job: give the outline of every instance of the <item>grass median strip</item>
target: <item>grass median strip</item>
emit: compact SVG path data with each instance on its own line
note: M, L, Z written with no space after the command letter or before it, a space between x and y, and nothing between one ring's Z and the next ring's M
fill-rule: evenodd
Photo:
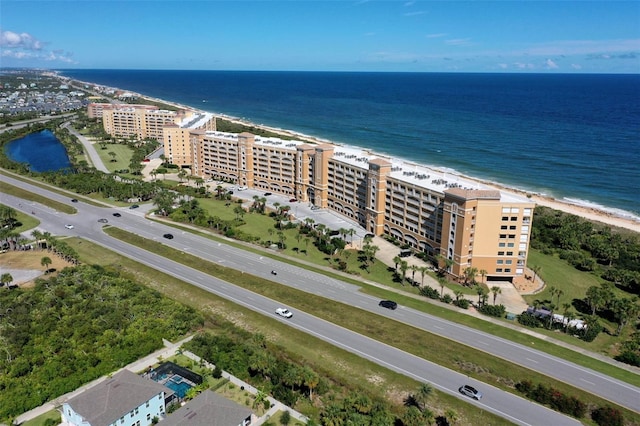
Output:
M366 311L347 306L336 302L209 262L205 262L200 258L173 249L161 243L150 241L117 228L104 229L108 234L149 251L233 284L274 299L349 329L443 366L463 373L515 394L514 384L526 379L539 383L544 383L594 406L615 405L603 399L555 379L442 337L415 328ZM640 424L640 414L618 407L628 419Z
M164 295L201 311L206 319L205 330L217 334L226 333L225 324L231 323L254 333L261 333L271 342L280 347L301 364L312 365L314 369L347 389L363 389L372 394L389 400L398 405L402 405L404 397L410 392L414 392L420 384L410 378L387 369L303 332L292 328L281 322L269 318L173 277L120 255L103 247L78 238L70 238L66 240L80 255L82 262L115 269L141 283L155 289ZM448 408L454 408L458 414L460 424L488 424L498 426L513 424L506 420L446 393L435 391L429 401L429 406L436 407L443 413ZM318 407L302 401L303 407L296 407L307 413L317 413ZM158 243L145 241L146 245L162 246ZM119 231L118 236L129 237ZM125 241L133 243L125 237Z
M360 287L363 293L376 296L382 299L392 299L401 304L423 312L503 338L566 360L636 386L640 386L640 375L631 373L627 370L576 351L533 336L518 329L512 329L509 323L504 324L498 324L461 313L450 305L434 302L421 296L413 297L405 291L397 291L354 278L346 274L338 274L331 269L297 259L280 256L270 251L264 250L249 244L242 243L224 238L170 221L170 224L180 230L194 234L244 250L255 253L260 256L268 257L316 272ZM545 331L535 329L536 332L542 333ZM168 221L158 220L164 223Z

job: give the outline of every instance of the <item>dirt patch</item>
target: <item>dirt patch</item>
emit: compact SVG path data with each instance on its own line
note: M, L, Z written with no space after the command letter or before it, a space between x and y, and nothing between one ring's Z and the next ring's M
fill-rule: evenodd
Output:
M34 285L36 277L46 277L54 274L63 269L74 265L63 260L54 254L45 250L31 250L29 251L10 251L0 254L0 273L9 273L13 278L12 285L17 285L21 287L30 287ZM52 262L48 267L50 273L46 275L45 269L41 264L42 257L49 257Z

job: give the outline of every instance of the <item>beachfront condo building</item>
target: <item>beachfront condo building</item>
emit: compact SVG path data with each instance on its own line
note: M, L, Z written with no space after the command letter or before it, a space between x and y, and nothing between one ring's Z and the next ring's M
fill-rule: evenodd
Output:
M189 110L170 111L161 109L156 106L148 105L116 104L102 103L90 103L87 110L89 118L102 118L104 131L112 136L125 138L133 136L139 140L150 138L163 142L166 128L182 129L185 131L201 128L205 130L215 130L216 126L214 114L196 112ZM175 164L180 164L180 161L185 160L187 165L191 163L191 159L182 157L178 153ZM176 152L180 153L179 147L177 143Z
M316 144L256 136L249 133L234 134L201 129L188 131L188 143L182 135L177 144L179 151L190 147L191 152L176 156L176 142L172 129L165 136L165 148L184 166L189 158L192 174L204 178L225 179L247 187L282 194L321 208L330 209L356 222L373 234L391 236L419 251L449 259L451 274L461 277L467 268L474 268L488 279L512 281L514 277L523 275L528 252L534 204L527 198L503 192L455 174L430 169L420 165L350 147L328 144Z

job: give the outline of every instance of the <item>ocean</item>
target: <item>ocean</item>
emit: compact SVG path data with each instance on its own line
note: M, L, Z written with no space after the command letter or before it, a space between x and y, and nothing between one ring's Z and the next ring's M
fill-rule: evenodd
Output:
M622 216L640 218L640 75L403 73L201 71L106 70L58 70L64 76L117 88L215 113L219 113L267 126L289 130L340 144L350 145L519 189L609 211Z

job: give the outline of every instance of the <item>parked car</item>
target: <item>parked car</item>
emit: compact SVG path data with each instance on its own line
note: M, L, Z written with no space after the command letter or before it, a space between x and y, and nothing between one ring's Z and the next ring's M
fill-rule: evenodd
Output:
M71 199L71 202L76 203L79 201L76 199Z
M275 312L277 314L283 317L287 318L291 318L293 314L292 313L292 312L285 308L277 308Z
M397 309L397 303L393 301L389 300L383 300L379 302L379 306L389 309L393 310Z
M104 218L102 218L97 221L100 223L108 223L108 220Z
M172 239L175 237L172 234L168 233L167 233L163 235L164 238L168 239Z
M121 217L121 214L117 212L116 212L112 214L114 215L112 216L117 217Z
M269 196L273 194L270 192L266 192L262 195L266 196L264 197Z
M66 224L65 227L67 229L74 229L74 225L68 224Z
M366 233L364 236L365 239L373 238L376 236L372 233Z
M139 208L139 205L135 204L132 205L128 208L131 209L135 209Z
M295 198L292 198L288 200L290 201L288 202L293 202L291 203L296 202L299 201Z
M482 394L476 389L473 387L469 385L465 385L459 388L459 392L466 396L470 397L474 399L478 400L482 398Z

